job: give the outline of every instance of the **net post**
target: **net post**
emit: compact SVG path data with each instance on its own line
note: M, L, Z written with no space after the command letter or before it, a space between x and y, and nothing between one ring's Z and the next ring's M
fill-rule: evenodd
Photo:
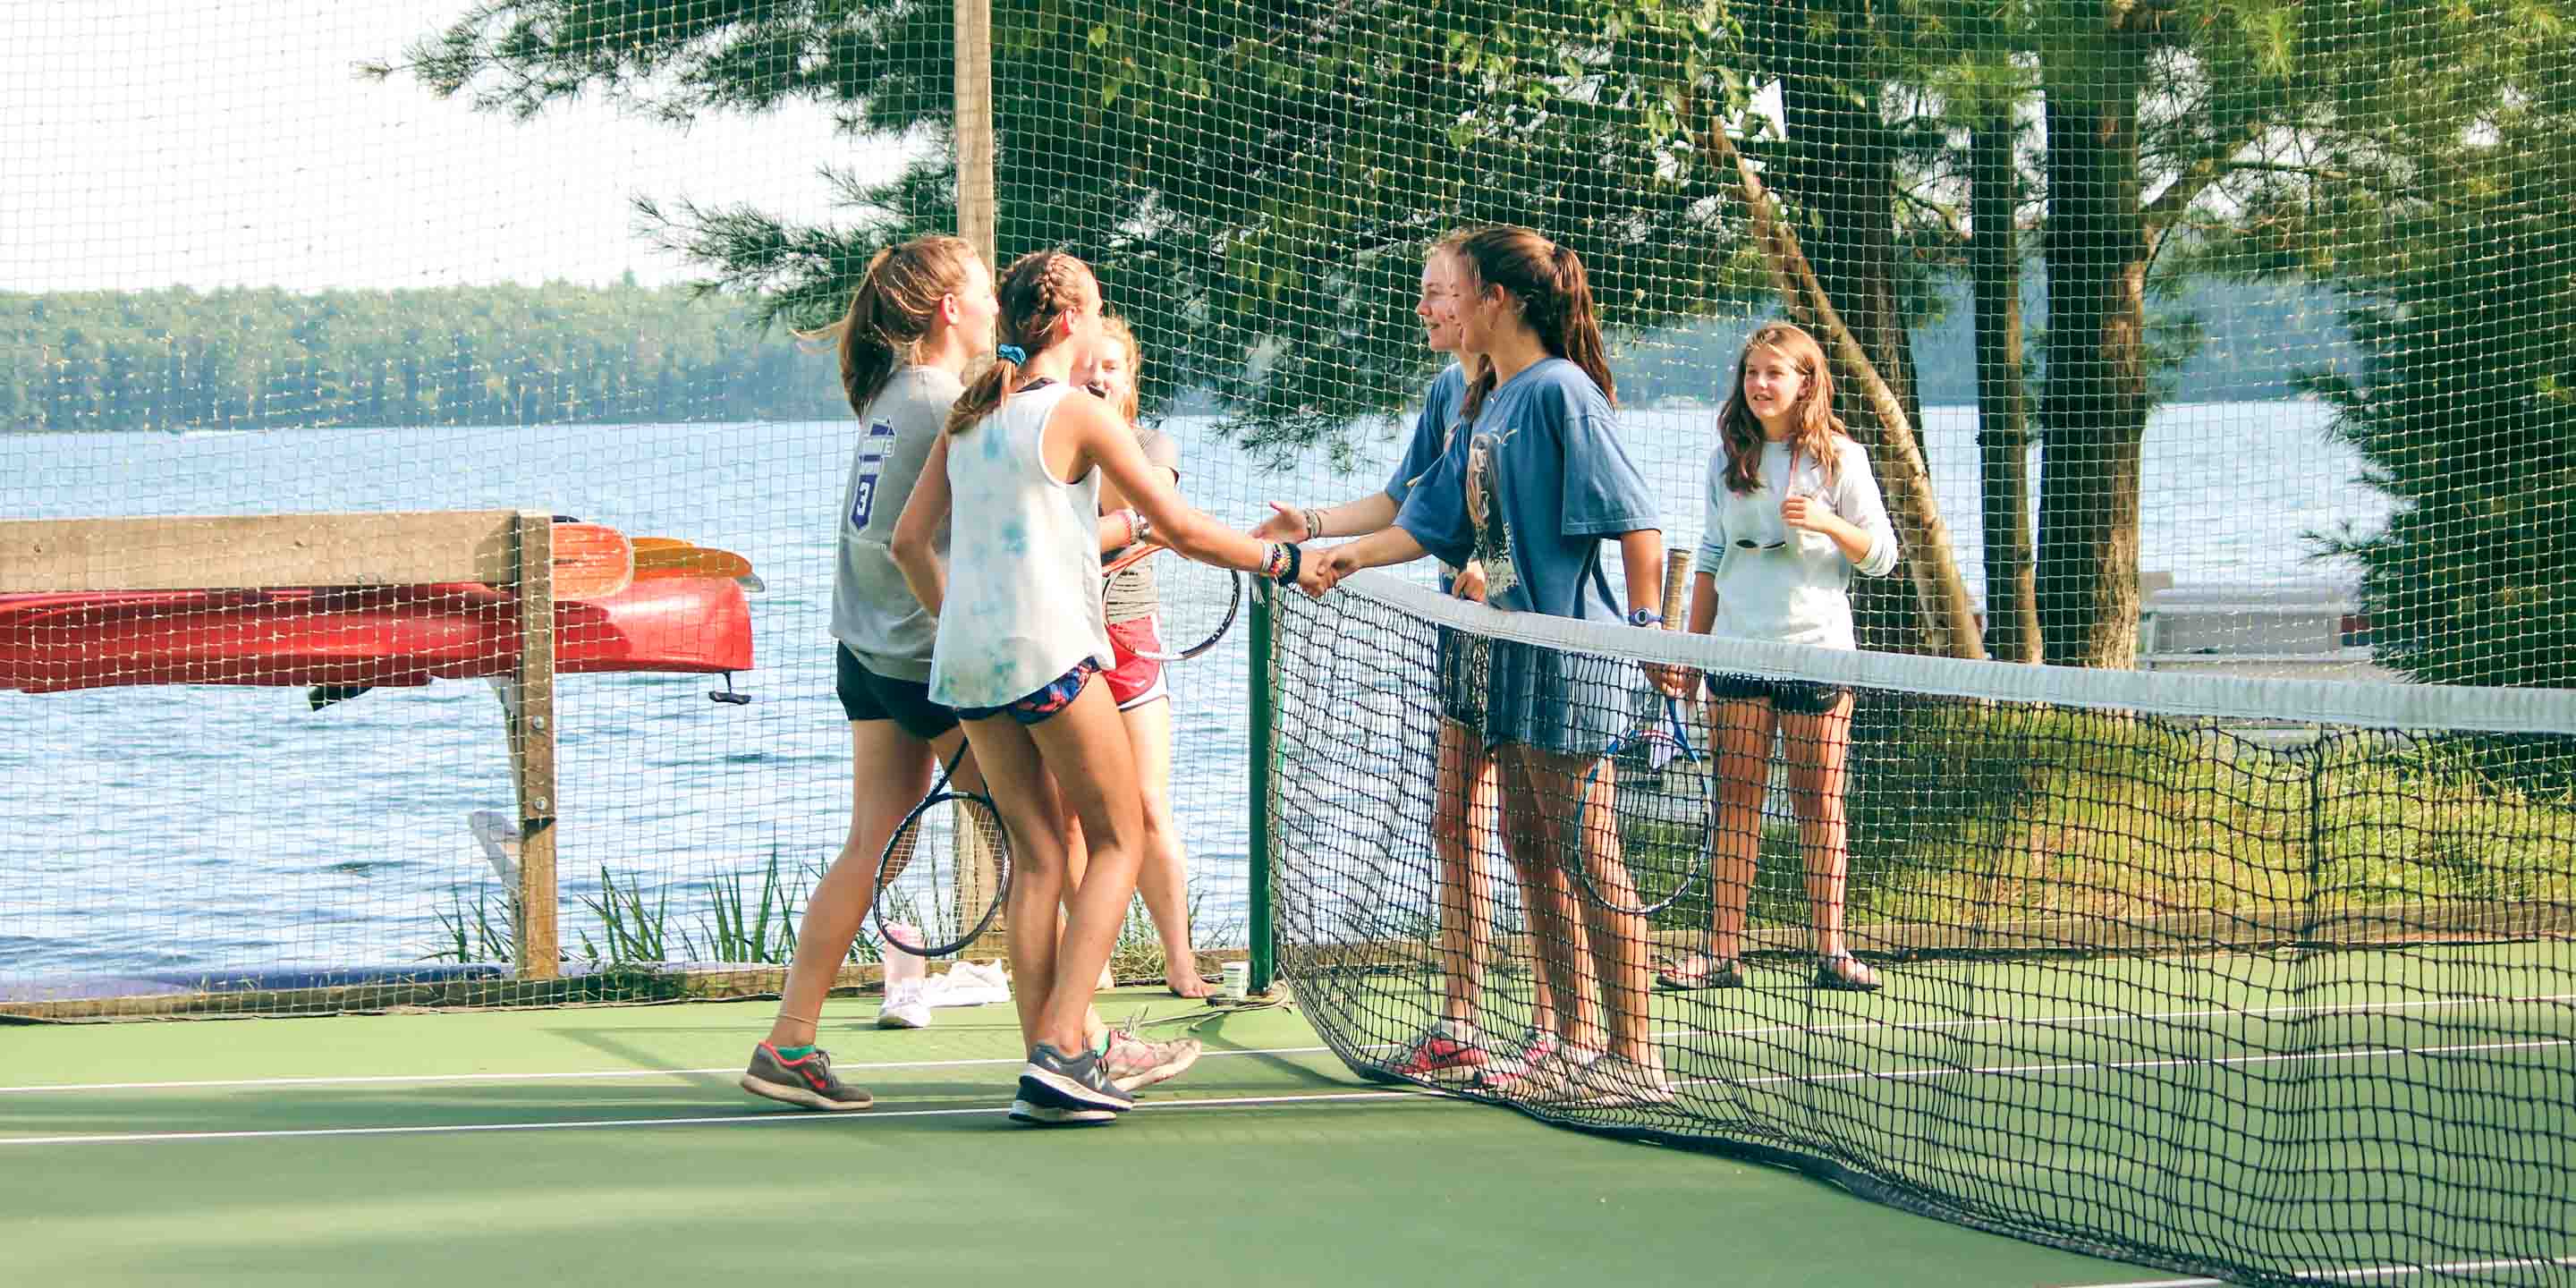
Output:
M1250 991L1256 995L1269 992L1275 974L1275 943L1272 898L1272 779L1274 748L1274 675L1272 597L1282 588L1257 584L1251 598L1247 655L1249 704L1247 765L1248 831L1247 917Z
M989 270L998 274L995 185L995 152L991 82L991 0L953 0L954 59L953 74L954 163L957 177L957 233L982 257ZM955 905L963 916L972 916L966 910L984 907L1001 878L991 852L970 829L960 829L952 839ZM999 954L1006 951L1009 926L1006 916L997 918L985 937L984 950Z
M508 735L518 806L519 849L515 936L515 967L520 979L543 980L559 976L559 951L555 821L558 815L553 694L555 672L552 519L548 512L521 512L515 523L517 660L511 678L512 701L506 704Z
M994 123L991 87L991 0L954 0L954 67L953 82L954 156L957 178L958 235L981 255L989 268L998 274Z

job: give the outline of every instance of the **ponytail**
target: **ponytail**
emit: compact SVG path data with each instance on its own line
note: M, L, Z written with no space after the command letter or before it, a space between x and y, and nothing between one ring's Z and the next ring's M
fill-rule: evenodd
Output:
M1515 225L1480 228L1457 241L1455 250L1473 277L1477 294L1494 287L1509 291L1522 305L1522 322L1532 329L1549 356L1567 360L1582 369L1612 405L1616 407L1615 381L1608 364L1595 303L1580 256L1571 248L1553 242L1533 230ZM1471 383L1461 412L1472 423L1497 381L1489 358Z
M842 318L817 331L796 333L801 340L835 340L844 392L854 414L862 415L900 365L915 360L938 319L941 300L966 286L966 264L974 252L962 239L932 235L878 250L871 258Z
M1586 272L1579 255L1571 248L1560 244L1554 249L1554 259L1562 308L1556 315L1561 322L1554 337L1542 331L1541 338L1551 353L1576 364L1591 378L1613 408L1617 406L1614 377L1608 365L1606 350Z
M880 271L893 255L893 248L881 248L873 255L839 330L838 358L845 395L854 415L864 415L866 408L896 369L898 354L879 315L884 299L879 283Z

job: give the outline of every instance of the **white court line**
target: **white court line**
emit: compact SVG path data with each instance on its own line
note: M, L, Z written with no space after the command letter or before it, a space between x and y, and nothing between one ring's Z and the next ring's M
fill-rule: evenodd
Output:
M2434 1273L2464 1273L2564 1267L2576 1267L2576 1255L2554 1257L2468 1261L2411 1266L2401 1265L2294 1270L2296 1274L2306 1277L2357 1280L2392 1278ZM2222 1288L2231 1281L2193 1276L2189 1278L2105 1283L2072 1286L2076 1288Z
M507 1083L564 1080L633 1079L741 1074L741 1065L710 1068L631 1069L588 1072L545 1072L393 1075L308 1076L180 1081L0 1086L0 1095L60 1092L402 1084ZM845 1071L986 1067L1026 1063L1024 1056L923 1061L835 1062L835 1068ZM1229 1056L1267 1056L1327 1053L1330 1049L1319 1045L1308 1047L1205 1051L1201 1059Z
M2297 1017L2387 1013L2457 1007L2564 1002L2576 1002L2576 993L2516 997L2448 999L2378 1003L2356 1003L2322 1007L2286 1006L2255 1008L2205 1008L2183 1011L2079 1014L2046 1016L1996 1016L1908 1022L1856 1021L1819 1025L1777 1024L1710 1031L1713 1036L1761 1036L1785 1032L1834 1032L1868 1029L1902 1032L1941 1031L1979 1027L2120 1024L2241 1016ZM1672 1031L1674 1035L1700 1032L1686 1029Z
M734 1114L679 1117L398 1126L79 1134L37 1137L0 1138L0 1146L83 1145L517 1132L690 1125L747 1125L808 1122L860 1122L968 1116L1000 1116L1006 1109L989 1104L966 1108L817 1113L754 1110ZM1426 1091L1403 1090L1205 1098L1137 1102L1137 1111L1291 1105L1309 1102L1398 1101L1467 1104L1471 1102Z
M1787 1033L1830 1033L1856 1031L1922 1032L1984 1027L2127 1024L2228 1016L2363 1014L2473 1006L2576 1001L2576 993L2497 998L2443 999L2314 1007L2292 1006L2246 1009L2214 1008L2163 1012L1984 1017L1913 1022L1853 1021L1819 1025L1767 1024L1717 1030L1685 1028L1658 1029L1652 1036L1659 1039L1699 1036L1756 1037ZM731 1066L716 1068L616 1070L598 1072L315 1076L205 1080L0 1086L0 1096L62 1092L393 1084L420 1084L615 1079L726 1075L739 1071ZM846 1070L888 1070L987 1067L1021 1062L1014 1057L927 1061L891 1061L837 1065ZM1226 1056L1327 1054L1324 1045L1290 1048L1206 1052L1203 1058ZM1379 1044L1369 1050L1393 1049L1393 1044Z
M2123 1061L2093 1061L2075 1060L2028 1064L1847 1072L1816 1075L1783 1074L1741 1079L1716 1078L1687 1080L1681 1085L1725 1085L1750 1086L1838 1082L1860 1080L1909 1080L1965 1074L2004 1075L2057 1072L2111 1072L2183 1067L2247 1065L2302 1061L2332 1061L2395 1055L2424 1056L2541 1048L2576 1047L2576 1038L2527 1042L2474 1044L2416 1048L2388 1047L2329 1052L2307 1052L2235 1057L2183 1058Z

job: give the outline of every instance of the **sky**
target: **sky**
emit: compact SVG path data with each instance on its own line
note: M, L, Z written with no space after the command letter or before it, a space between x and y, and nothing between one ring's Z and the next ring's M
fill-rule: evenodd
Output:
M690 277L689 266L636 236L628 200L637 193L726 205L741 202L803 220L830 215L822 164L882 175L897 162L892 151L839 136L818 108L703 119L682 130L587 100L522 123L434 97L413 80L361 81L357 63L400 60L405 47L466 7L455 0L0 0L0 291L266 286L303 290L552 281L607 283L630 271L649 285Z

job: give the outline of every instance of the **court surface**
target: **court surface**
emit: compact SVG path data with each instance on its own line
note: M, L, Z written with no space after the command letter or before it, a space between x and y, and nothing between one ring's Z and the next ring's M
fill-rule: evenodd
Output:
M754 1276L853 1273L974 1284L1033 1274L1148 1283L2109 1285L2190 1282L2166 1273L2054 1251L1886 1209L1802 1176L1723 1157L1587 1137L1498 1109L1357 1082L1292 1010L1227 1014L1197 1029L1210 1053L1188 1077L1145 1092L1143 1109L1109 1130L1033 1130L1004 1120L1017 1042L1008 1006L941 1010L929 1031L877 1032L870 997L832 1001L824 1034L843 1071L879 1094L878 1109L853 1116L801 1113L744 1097L732 1082L772 1010L769 1002L299 1019L0 1028L0 1236L19 1283L716 1284ZM1144 989L1103 997L1107 1014L1202 1015L1207 1009Z

